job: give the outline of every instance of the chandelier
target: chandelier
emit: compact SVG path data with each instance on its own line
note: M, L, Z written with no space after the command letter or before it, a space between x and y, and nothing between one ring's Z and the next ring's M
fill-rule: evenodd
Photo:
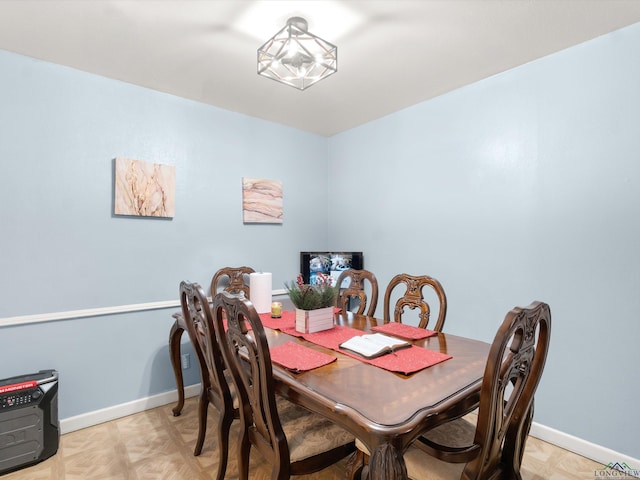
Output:
M278 32L258 49L258 74L302 90L333 74L337 71L337 47L330 43L308 32L308 25L306 20L300 17L293 17L288 19L286 26Z

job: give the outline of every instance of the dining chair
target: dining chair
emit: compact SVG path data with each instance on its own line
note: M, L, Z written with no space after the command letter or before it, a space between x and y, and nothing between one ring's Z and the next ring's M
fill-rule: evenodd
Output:
M220 459L216 479L221 480L225 476L228 454L229 429L234 418L239 418L236 390L229 388L229 383L225 375L225 364L215 334L211 309L205 293L199 284L182 281L180 285L180 294L182 314L186 324L186 329L196 352L201 372L201 392L198 404L199 422L198 436L194 452L196 456L200 455L205 438L209 403L213 404L219 413L217 428Z
M178 402L172 411L174 416L180 416L184 403L184 391L183 378L180 359L181 353L181 339L183 331L186 330L186 323L181 311L173 313L174 322L170 330L169 339L169 345L170 357L176 381L178 396ZM249 278L249 274L255 271L250 267L243 266L241 267L224 267L215 272L212 278L210 289L212 296L216 294L219 289L231 292L235 292L242 291L248 298L250 295ZM193 345L195 350L198 347Z
M447 299L443 288L439 281L429 276L415 276L404 273L393 276L386 289L384 300L384 324L393 321L402 323L402 319L405 308L414 309L419 308L419 322L418 327L427 329L430 319L431 308L424 296L423 291L424 287L429 287L434 291L439 303L438 318L432 330L441 332L443 328L445 320L447 308ZM392 312L390 303L397 293L403 291L401 287L404 287L404 291L400 297L396 300Z
M239 478L245 480L249 478L249 458L251 447L255 446L268 462L272 464L272 479L288 479L291 475L310 474L323 469L345 457L355 449L353 436L324 417L303 408L276 395L270 353L264 328L255 309L249 300L224 292L215 295L213 302L214 328L221 344L222 354L231 373L233 383L238 393L240 409L240 425L238 458Z
M476 425L464 417L448 422L420 437L404 454L409 479L455 479L482 480L491 478L502 479L521 479L520 469L522 457L533 416L534 395L543 372L550 340L551 317L549 306L541 302L535 302L525 308L517 307L508 312L493 341L487 361L482 382Z
M339 288L339 292L337 297L335 306L345 311L352 311L357 314L363 314L366 308L366 316L373 317L376 309L378 298L378 283L375 276L372 272L365 270L353 269L349 269L342 272L338 278L336 284ZM366 284L368 283L371 294L370 298L367 297ZM349 281L348 286L342 289L343 282L348 279Z
M225 267L218 270L212 278L210 290L213 298L221 287L225 291L233 293L243 292L246 297L250 299L250 293L249 274L256 272L253 268L245 266L240 267Z

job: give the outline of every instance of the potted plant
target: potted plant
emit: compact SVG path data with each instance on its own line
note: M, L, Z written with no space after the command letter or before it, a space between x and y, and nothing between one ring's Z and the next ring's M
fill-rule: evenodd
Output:
M334 311L334 307L339 287L331 285L331 277L320 274L316 277L316 284L312 285L304 284L302 275L298 275L296 282L291 282L291 284L284 283L289 296L296 309L296 330L305 333L312 333L318 331L325 330L333 327Z

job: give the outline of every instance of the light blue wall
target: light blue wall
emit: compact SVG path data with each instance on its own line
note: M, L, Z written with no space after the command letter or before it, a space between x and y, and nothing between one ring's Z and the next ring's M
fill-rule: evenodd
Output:
M220 267L245 265L273 273L273 288L280 289L298 274L300 250L325 249L327 235L326 138L142 88L0 51L0 318L171 300L177 300L180 280L200 281L206 289L214 272ZM0 328L0 379L52 367L60 371L60 418L69 417L175 388L166 347L173 309ZM176 214L172 220L126 218L112 216L113 159L118 156L177 165ZM284 220L283 225L242 225L241 177L278 179L283 182ZM186 371L188 384L198 382L197 367ZM319 166L320 174L309 177Z
M550 304L553 318L551 351L536 401L536 422L640 459L640 419L635 408L640 397L638 331L640 301L640 23L630 27L425 102L329 139L329 176L354 179L346 189L341 182L329 182L329 244L340 243L365 251L365 264L384 286L397 273L428 274L440 279L448 295L447 331L490 341L508 309L540 299ZM359 214L348 216L340 213L359 204Z
M298 273L298 251L331 248L365 251L365 266L375 272L382 286L397 272L429 273L442 281L449 299L447 331L489 340L508 309L538 299L550 303L553 315L552 349L537 400L536 422L640 459L640 420L633 410L640 395L636 325L640 308L639 146L640 25L636 25L431 100L328 139L141 88L0 51L0 317L175 299L181 278L207 283L219 266L245 264L274 272L274 289ZM56 368L61 372L60 417L65 418L174 389L166 345L172 309L0 328L0 378L44 368ZM169 221L112 217L112 160L116 155L177 165L176 217ZM244 176L280 179L284 185L284 225L242 225L239 180ZM186 384L197 382L196 369L187 370Z

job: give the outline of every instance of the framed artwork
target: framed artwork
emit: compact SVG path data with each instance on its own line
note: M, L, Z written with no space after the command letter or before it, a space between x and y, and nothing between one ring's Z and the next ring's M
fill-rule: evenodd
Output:
M154 163L124 158L115 158L115 167L114 214L119 215L151 217L164 217L173 218L175 211L175 176L176 170L175 166Z
M242 183L243 215L243 223L270 223L283 224L283 206L282 185L281 181L263 179L243 178Z

